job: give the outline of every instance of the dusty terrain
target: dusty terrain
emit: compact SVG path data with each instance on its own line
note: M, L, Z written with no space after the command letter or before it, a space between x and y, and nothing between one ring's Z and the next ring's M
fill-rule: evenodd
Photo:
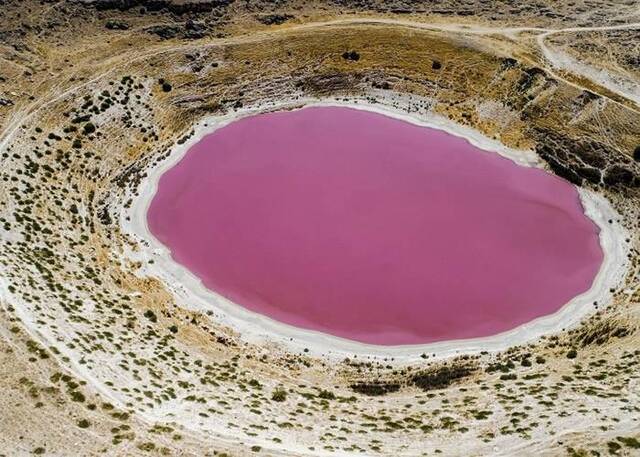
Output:
M637 35L640 31L640 2L472 1L377 1L289 2L85 0L73 1L0 1L0 227L0 362L0 455L340 455L636 455L640 450L640 217L640 113ZM606 197L621 216L611 222L627 230L628 269L609 303L594 303L595 314L572 328L505 351L439 358L418 353L413 361L357 356L336 360L270 343L249 342L211 313L197 312L177 287L148 274L150 258L144 241L124 232L130 208L148 171L189 138L197 121L275 102L326 98L377 103L416 114L437 114L514 149L534 151L550 171Z

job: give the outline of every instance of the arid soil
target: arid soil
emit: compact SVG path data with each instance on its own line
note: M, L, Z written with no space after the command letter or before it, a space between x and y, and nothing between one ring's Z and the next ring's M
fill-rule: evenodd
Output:
M209 455L214 456L393 455L636 455L640 447L640 253L640 103L636 97L638 80L637 47L633 38L640 30L640 2L396 1L273 2L96 0L60 1L0 0L0 243L0 455ZM276 103L329 99L376 103L420 116L438 115L518 151L534 151L548 170L607 198L620 216L609 222L626 231L627 272L606 303L594 303L594 313L578 325L507 350L441 358L425 353L409 358L346 356L338 360L288 348L268 339L249 341L214 311L200 312L181 286L150 274L153 257L144 241L126 231L130 208L150 170L192 135L197 121Z

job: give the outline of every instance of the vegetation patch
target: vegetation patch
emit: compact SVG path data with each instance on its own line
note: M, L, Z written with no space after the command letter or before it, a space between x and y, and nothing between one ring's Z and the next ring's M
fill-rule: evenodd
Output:
M454 363L450 365L443 365L439 367L418 373L414 375L410 378L410 382L417 387L425 391L435 390L445 388L456 382L461 380L471 375L477 370L475 366L467 363Z
M357 382L350 385L350 387L354 392L365 395L372 396L380 396L399 391L401 386L400 383L389 382L379 381L373 381L371 382Z

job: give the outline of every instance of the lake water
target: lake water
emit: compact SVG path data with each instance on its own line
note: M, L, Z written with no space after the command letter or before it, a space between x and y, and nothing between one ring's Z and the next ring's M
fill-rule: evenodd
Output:
M357 341L381 345L415 344L492 335L557 311L569 300L590 288L603 259L596 225L584 215L577 191L571 184L541 170L519 166L493 153L482 151L461 138L375 113L340 107L312 107L294 111L261 114L239 120L206 136L189 150L182 160L163 174L146 216L151 233L171 250L173 258L201 279L208 288L250 310L291 325Z

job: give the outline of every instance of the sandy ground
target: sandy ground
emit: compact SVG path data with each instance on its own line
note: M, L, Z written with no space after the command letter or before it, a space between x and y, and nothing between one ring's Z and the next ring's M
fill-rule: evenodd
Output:
M327 99L322 101L312 100L299 100L248 108L223 116L205 118L194 127L194 133L188 141L175 147L165 161L148 172L148 176L140 187L141 191L129 210L123 210L120 218L121 230L150 245L134 260L144 260L143 274L160 278L174 294L178 302L193 310L213 311L216 320L237 330L245 340L253 343L276 342L291 350L300 352L304 350L311 354L338 360L353 354L382 358L391 356L398 360L410 362L419 360L422 354L429 354L438 359L466 353L495 352L534 340L542 335L568 329L576 325L585 317L596 311L595 302L604 307L611 299L610 290L620 283L627 269L627 248L623 240L629 236L626 231L618 222L619 216L605 198L586 189L577 188L586 213L600 228L600 241L604 254L603 264L590 289L572 300L555 313L535 320L506 332L488 337L432 343L423 345L383 346L364 344L318 332L294 327L250 311L205 288L197 277L172 259L169 250L150 234L146 219L147 209L155 193L160 176L181 159L188 149L206 135L240 118L267 111L298 108L304 106L345 106L383 114L417 125L439 129L466 139L476 147L505 157L522 166L542 167L542 163L533 151L510 149L470 128L466 128L433 114L421 115L386 106L359 101L344 101Z

